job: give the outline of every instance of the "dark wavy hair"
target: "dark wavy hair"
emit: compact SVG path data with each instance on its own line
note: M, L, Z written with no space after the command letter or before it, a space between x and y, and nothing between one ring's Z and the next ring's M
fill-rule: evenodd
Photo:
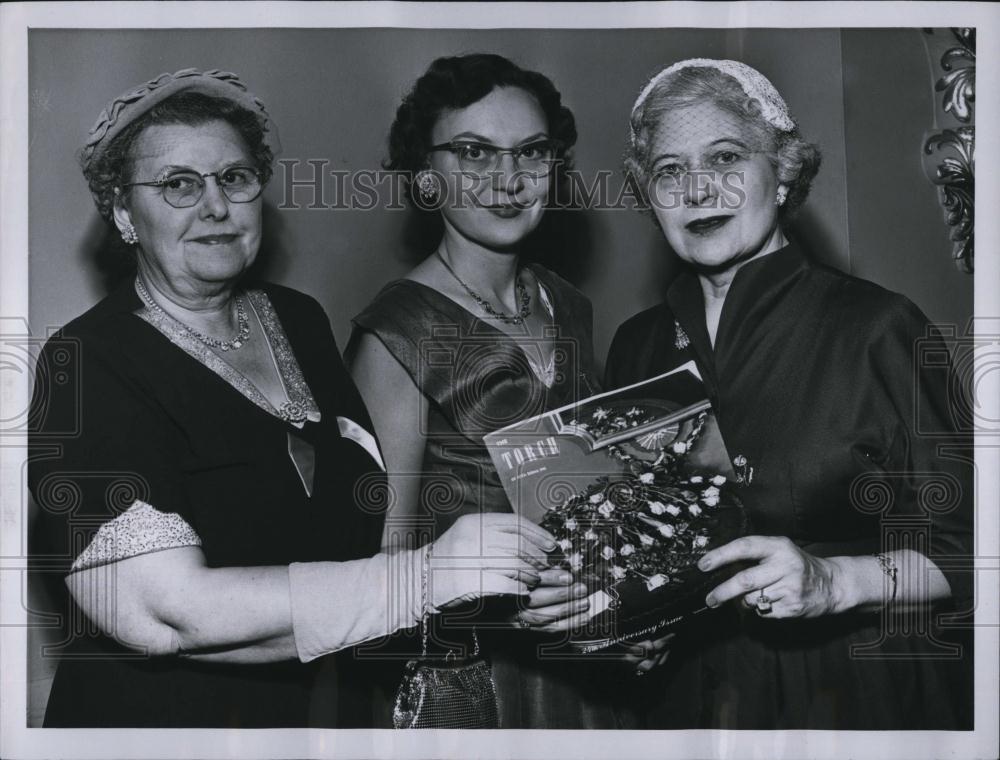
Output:
M647 207L650 201L645 195L648 189L652 143L664 115L669 111L709 102L737 118L757 138L775 171L778 181L788 187L787 197L779 212L780 217L788 216L804 202L820 166L821 156L818 146L804 140L796 129L790 132L780 130L762 118L760 103L749 97L735 78L713 68L693 66L681 69L657 83L642 104L631 114L631 133L624 157L625 171L635 177Z
M503 56L492 54L470 54L459 56L437 58L415 83L398 108L388 137L388 156L382 168L401 172L408 196L413 201L412 177L426 167L433 128L444 111L466 107L477 102L499 87L516 87L530 93L538 102L547 119L549 137L560 143L553 179L553 188L562 181L563 173L572 166L572 148L578 138L573 113L561 102L561 95L548 77L536 71L524 70Z
M140 134L149 127L156 125L176 124L197 126L220 120L228 123L238 132L248 146L254 166L262 173L262 181L266 183L272 175L273 154L264 137L266 131L256 115L231 100L194 91L182 91L163 100L124 129L103 152L99 159L83 166L83 172L100 214L107 221L111 220L116 190L131 178L133 167L132 149Z

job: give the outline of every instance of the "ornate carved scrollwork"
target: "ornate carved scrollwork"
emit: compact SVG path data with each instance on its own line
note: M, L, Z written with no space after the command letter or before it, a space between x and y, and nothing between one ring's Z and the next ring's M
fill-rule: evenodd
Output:
M974 267L974 200L975 196L974 169L975 126L969 123L974 120L975 82L975 47L976 29L956 28L950 31L958 45L947 49L941 57L940 64L945 73L935 84L935 91L944 93L942 103L943 110L963 125L953 128L947 128L928 137L923 146L925 156L937 156L940 160L929 174L933 183L938 186L946 222L952 229L950 237L953 243L952 254L956 264L963 271L971 273Z

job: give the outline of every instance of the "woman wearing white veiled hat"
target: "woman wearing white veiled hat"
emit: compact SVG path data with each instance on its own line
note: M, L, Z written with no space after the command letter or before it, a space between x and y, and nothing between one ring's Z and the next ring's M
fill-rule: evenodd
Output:
M664 303L629 319L616 333L606 365L609 387L635 382L693 360L700 367L739 480L754 533L708 552L699 563L704 571L732 565L734 575L706 596L711 611L677 636L669 663L645 683L649 728L841 729L970 728L971 652L951 648L934 622L938 611L971 608L972 496L967 437L960 434L948 402L949 369L945 344L928 336L928 320L907 298L810 261L782 228L789 214L804 201L819 165L818 149L803 140L782 97L761 73L740 62L693 58L665 68L647 84L633 108L626 161L671 249L688 267L670 286ZM924 367L914 360L920 340L944 362L944 366ZM938 454L941 441L956 445L950 458Z

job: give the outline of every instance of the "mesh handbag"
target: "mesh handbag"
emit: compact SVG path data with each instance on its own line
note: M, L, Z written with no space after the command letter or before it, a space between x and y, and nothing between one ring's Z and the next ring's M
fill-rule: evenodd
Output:
M497 696L490 663L478 654L478 640L472 656L454 660L413 659L407 663L397 694L393 711L394 728L499 728L499 720Z
M450 652L442 658L433 658L428 656L428 636L429 618L426 587L430 553L428 549L423 572L424 611L421 622L422 656L407 662L401 682L398 688L393 710L393 723L395 728L453 728L458 729L499 728L499 713L496 689L489 661L480 655L478 636L473 628L474 650L470 656L457 658Z

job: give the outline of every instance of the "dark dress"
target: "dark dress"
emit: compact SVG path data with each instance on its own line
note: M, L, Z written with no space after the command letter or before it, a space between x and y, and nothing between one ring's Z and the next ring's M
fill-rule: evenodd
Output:
M93 540L97 529L141 499L174 520L179 516L196 532L209 567L284 565L297 561L346 560L371 556L379 550L384 515L377 505L357 503L355 485L376 493L385 478L363 447L339 434L338 416L372 429L365 407L341 360L325 312L311 297L274 285L262 285L275 333L282 331L321 416L299 429L263 409L134 313L143 306L129 281L46 343L36 383L29 483L39 510L39 524L33 533L32 562L58 592L70 565ZM272 664L227 665L200 663L183 658L139 656L100 634L63 593L68 631L53 653L60 657L45 716L45 726L244 727L370 725L370 696L364 674L348 655L324 658L307 665L294 660ZM289 455L290 435L315 451L315 474L311 498ZM319 667L329 679L322 702L312 687ZM288 355L274 348L283 377L289 369Z
M702 292L696 275L686 271L670 286L665 303L629 319L616 333L607 361L606 384L623 385L661 373L693 358L703 374L730 456L746 458L741 471L751 478L740 490L756 534L787 536L806 551L819 556L860 555L911 547L934 559L952 585L954 610L971 610L972 503L970 438L958 434L948 409L948 352L939 338L928 338L928 319L905 297L808 261L794 244L741 267L727 294L713 351L706 329ZM971 637L942 631L930 614L888 615L852 613L806 620L764 620L729 605L705 615L674 642L669 663L653 675L634 696L647 707L648 728L843 729L946 729L971 727ZM938 444L951 444L950 454L938 455Z
M512 510L482 439L484 434L597 392L592 353L592 310L589 301L567 282L538 265L531 270L549 295L554 314L556 347L553 384L548 388L530 367L524 351L510 336L481 320L435 289L407 279L389 283L354 321L356 328L346 353L349 359L362 332L376 335L429 399L425 452L421 481L419 515L413 527L421 531L420 544L441 534L462 515ZM490 657L497 686L501 728L620 728L629 720L611 708L612 693L603 679L612 675L586 662L547 660L538 648L552 643L547 637L482 622L490 610L478 618L476 627L484 650ZM469 619L437 632L445 641L468 643Z

